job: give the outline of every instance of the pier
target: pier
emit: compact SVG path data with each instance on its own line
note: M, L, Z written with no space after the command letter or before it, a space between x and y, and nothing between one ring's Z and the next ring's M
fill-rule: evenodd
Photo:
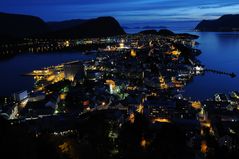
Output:
M219 74L227 75L233 78L236 77L236 74L232 72L233 73L229 73L227 72L221 71L210 69L205 69L205 71L214 73Z

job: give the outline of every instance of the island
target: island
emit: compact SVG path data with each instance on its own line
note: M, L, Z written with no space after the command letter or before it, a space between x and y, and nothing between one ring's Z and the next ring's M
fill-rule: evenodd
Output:
M187 33L174 33L173 31L166 29L161 29L158 31L154 29L150 29L148 30L144 30L139 32L139 34L146 35L153 35L168 36L177 36L181 38L190 39L197 39L200 37L197 35L195 35Z
M206 32L232 32L239 31L239 14L233 14L235 15L229 14L231 15L224 15L219 18L215 20L203 20L195 27L195 31Z

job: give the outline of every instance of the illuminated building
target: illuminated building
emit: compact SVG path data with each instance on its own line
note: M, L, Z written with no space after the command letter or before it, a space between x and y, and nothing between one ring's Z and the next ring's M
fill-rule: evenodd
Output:
M35 93L31 93L29 98L29 102L35 102L39 101L44 100L46 96L45 93L41 92L33 92Z
M135 120L135 116L134 113L131 113L129 117L130 124L131 122L133 124Z
M239 99L239 93L237 91L233 91L232 93L231 91L231 97L234 98Z
M71 46L70 45L70 43L67 39L67 41L65 41L64 45L67 47Z
M78 61L74 62L72 62L64 64L64 73L65 79L72 81L74 81L75 77L78 72L82 72L80 73L84 74L84 67L82 63Z
M153 119L153 122L168 123L172 122L168 119L166 118L157 118Z
M109 86L110 90L110 94L113 94L114 92L114 90L116 86L114 81L112 80L106 80L106 82Z
M132 49L131 51L131 55L132 57L136 57L137 56L136 51Z
M119 45L122 50L125 46L124 43L124 39L123 41L122 39Z
M26 91L21 91L13 94L14 100L18 102L22 101L27 98L28 98L28 92Z
M192 107L196 109L200 109L202 106L200 101L195 101L193 102L192 103Z
M175 50L170 53L173 55L178 56L182 53L178 50Z
M202 141L201 146L201 151L203 154L207 153L208 149L206 141Z

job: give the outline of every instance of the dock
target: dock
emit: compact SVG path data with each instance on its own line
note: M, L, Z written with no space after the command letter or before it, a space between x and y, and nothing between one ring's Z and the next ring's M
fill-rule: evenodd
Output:
M236 74L232 72L233 73L229 73L227 72L221 71L210 69L205 69L205 71L214 73L218 74L227 75L231 77L232 78L236 77Z

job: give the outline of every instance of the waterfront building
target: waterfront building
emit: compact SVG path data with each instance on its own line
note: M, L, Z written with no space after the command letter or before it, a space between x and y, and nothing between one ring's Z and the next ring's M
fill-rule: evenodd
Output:
M84 74L84 67L82 63L78 61L73 61L75 62L71 62L64 64L64 73L65 79L72 81L74 81L75 77L78 72L82 72L80 73Z
M22 101L27 98L28 98L28 93L25 89L25 91L20 91L16 93L13 94L13 96L14 100L18 102Z
M33 92L35 93L31 93L29 97L29 102L35 102L39 101L44 100L46 96L45 93L41 92Z

